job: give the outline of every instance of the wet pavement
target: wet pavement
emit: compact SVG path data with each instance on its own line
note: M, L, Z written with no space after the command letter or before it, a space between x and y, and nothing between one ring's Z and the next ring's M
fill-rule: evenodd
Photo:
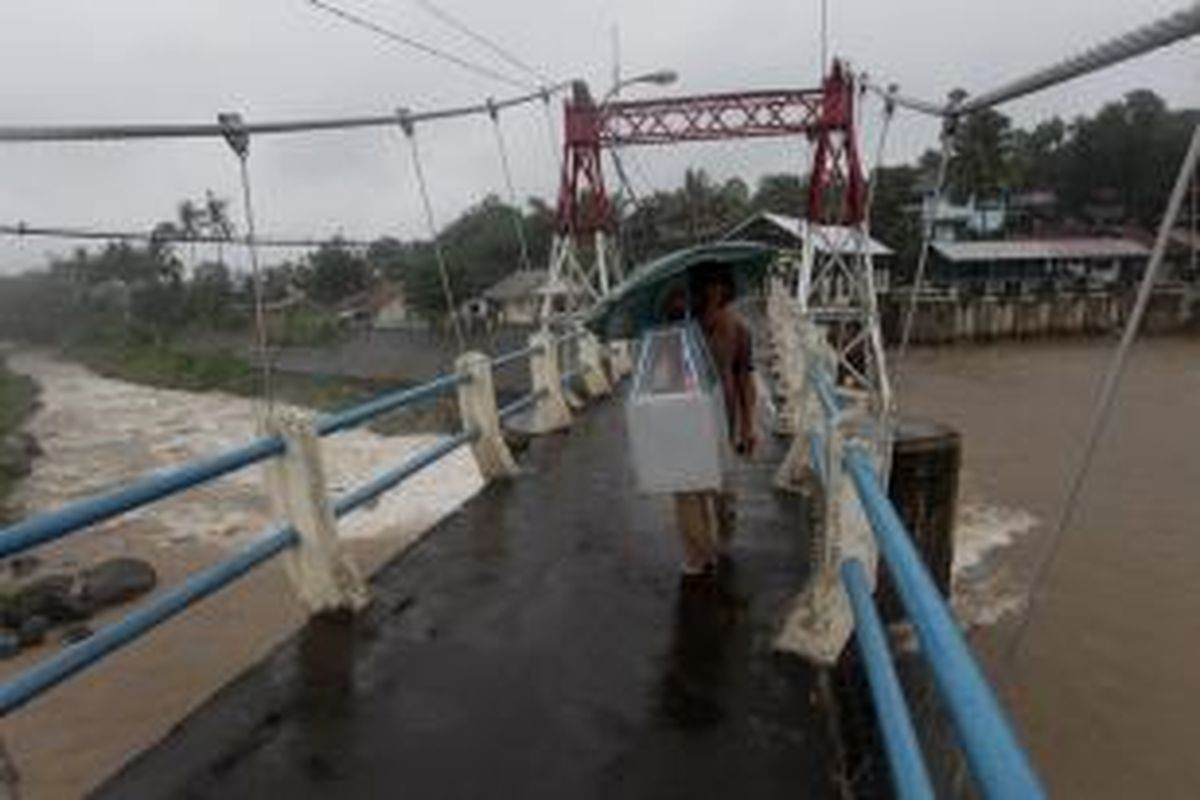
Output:
M614 399L581 413L570 432L535 440L520 458L524 474L514 481L490 486L374 578L374 606L357 621L320 620L203 706L164 740L97 791L100 797L722 798L826 797L830 794L823 730L811 702L811 674L803 663L771 651L770 639L790 597L803 582L807 547L801 500L772 492L770 478L778 452L737 468L738 516L730 566L718 581L681 587L671 508L666 499L637 495L627 461L622 406Z

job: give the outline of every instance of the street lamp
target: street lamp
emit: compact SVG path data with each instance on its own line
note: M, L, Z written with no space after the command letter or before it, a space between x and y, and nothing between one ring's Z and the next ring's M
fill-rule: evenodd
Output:
M619 81L609 90L600 102L601 106L605 105L623 89L631 85L644 84L664 86L675 83L678 79L678 75L674 70L664 69L635 76Z

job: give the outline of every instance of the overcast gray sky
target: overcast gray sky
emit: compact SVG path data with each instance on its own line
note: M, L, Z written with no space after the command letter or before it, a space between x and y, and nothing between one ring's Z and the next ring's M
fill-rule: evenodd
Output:
M218 111L239 110L250 120L389 112L400 105L423 109L510 95L514 90L353 28L299 0L7 0L0 11L0 124L212 121ZM681 80L668 90L633 88L628 96L664 91L683 93L817 84L819 0L437 0L440 6L500 41L552 77L585 77L600 94L612 79L611 27L618 24L624 74L660 68L677 69ZM1185 0L831 0L831 50L912 94L939 100L955 85L977 92L1183 7ZM172 214L178 200L212 190L231 199L238 196L236 162L220 141L0 145L0 221L143 229ZM251 156L260 232L292 235L415 236L425 233L407 152L394 131L372 130L257 139ZM1200 42L1192 40L1002 109L1022 125L1055 114L1073 117L1140 86L1154 89L1174 105L1200 105ZM423 148L437 214L443 222L503 184L487 118L472 118L424 129ZM799 141L699 145L641 150L633 167L635 186L675 186L689 163L703 166L718 177L804 170L808 151ZM556 178L542 112L536 105L503 115L519 194L553 197ZM390 27L477 60L505 66L408 0L333 0ZM934 143L936 127L926 119L903 117L895 127L887 160L904 160ZM29 267L57 245L45 240L0 243L0 272ZM873 105L864 113L868 152L877 128L878 109Z

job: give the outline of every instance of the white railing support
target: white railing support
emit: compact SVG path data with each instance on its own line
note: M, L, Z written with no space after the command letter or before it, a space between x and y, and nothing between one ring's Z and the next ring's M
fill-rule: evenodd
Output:
M853 408L831 410L820 401L814 376L819 369L829 376L835 375L836 357L819 328L806 322L801 329L805 363L802 426L776 479L791 480L803 472L820 477L819 509L822 529L814 534L817 543L814 576L795 601L776 642L777 647L797 653L819 665L833 665L853 634L854 624L852 609L841 578L841 564L850 558L860 560L873 592L878 553L870 525L844 469L844 453L848 443L863 444L875 455L876 468L880 463L875 440L870 439L870 417ZM821 464L813 464L814 450L821 453Z
M594 335L589 332L585 332L578 337L577 342L579 367L584 386L589 396L594 398L610 395L612 387L604 367L600 344Z
M549 331L540 331L530 336L530 343L534 350L529 359L531 374L531 390L536 393L544 391L545 395L534 407L529 427L530 433L543 434L567 428L571 423L571 412L563 396L558 356L558 343Z
M606 348L609 367L613 383L617 383L625 377L632 373L633 368L630 342L625 340L609 342Z
M341 610L359 611L369 600L368 590L358 571L340 545L313 416L297 410L277 408L263 423L269 434L281 436L286 444L285 454L265 464L266 480L274 515L290 523L298 533L299 543L284 554L285 568L300 600L311 614Z
M487 356L477 352L468 352L457 358L455 366L457 373L468 379L458 386L458 401L463 430L476 430L478 434L471 445L472 452L481 473L485 480L510 477L517 473L517 466L504 438L498 414L491 362Z

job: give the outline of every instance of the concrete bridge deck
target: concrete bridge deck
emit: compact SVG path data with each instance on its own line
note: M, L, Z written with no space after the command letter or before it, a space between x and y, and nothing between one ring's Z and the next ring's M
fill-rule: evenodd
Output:
M769 640L789 598L803 582L807 549L804 509L798 497L774 494L769 483L777 452L737 468L738 518L729 574L704 588L680 587L671 505L663 498L638 496L631 480L620 400L608 400L580 415L569 433L536 439L522 457L522 477L491 486L375 577L373 607L351 626L317 622L217 696L98 791L99 797L723 798L825 797L830 794L824 731L812 707L811 672L796 660L771 652Z

